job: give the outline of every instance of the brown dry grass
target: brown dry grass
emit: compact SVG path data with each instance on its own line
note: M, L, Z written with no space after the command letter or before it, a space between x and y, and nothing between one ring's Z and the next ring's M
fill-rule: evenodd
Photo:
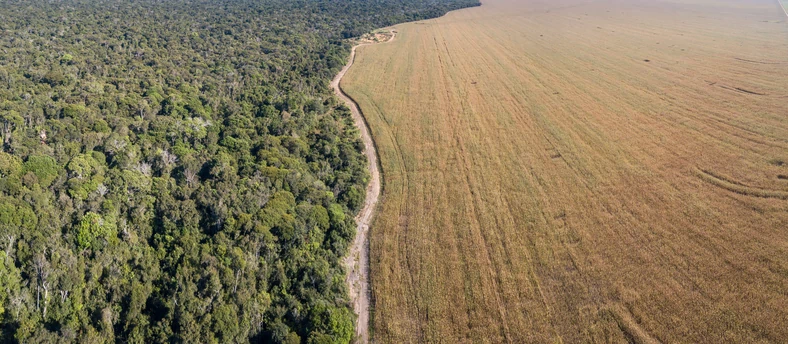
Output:
M380 342L748 342L788 342L788 179L788 146L788 22L776 1L680 0L531 1L487 0L482 7L453 12L443 18L398 26L398 38L389 44L360 48L355 65L343 80L343 87L361 105L379 148L384 176L383 202L371 231L371 267L374 305L373 336Z

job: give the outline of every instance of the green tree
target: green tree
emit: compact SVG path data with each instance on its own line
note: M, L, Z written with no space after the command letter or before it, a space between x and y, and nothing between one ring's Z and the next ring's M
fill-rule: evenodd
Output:
M76 235L76 242L79 248L98 248L101 240L111 240L116 234L116 229L114 224L108 221L107 221L98 214L91 212L87 212L80 222L77 228Z
M60 165L53 158L49 156L34 155L29 157L28 158L24 165L24 172L32 172L37 177L39 184L43 187L48 187L58 175L61 169Z

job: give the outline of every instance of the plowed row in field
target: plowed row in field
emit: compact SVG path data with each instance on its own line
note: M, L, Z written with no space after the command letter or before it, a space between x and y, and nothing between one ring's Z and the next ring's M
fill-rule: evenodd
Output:
M585 342L589 341L746 342L783 342L788 340L788 108L788 19L776 1L649 0L543 1L486 0L480 8L457 11L439 19L397 26L399 34L393 43L359 48L355 64L343 81L343 88L358 102L369 123L380 153L384 182L383 202L371 230L371 275L373 302L373 336L379 342Z

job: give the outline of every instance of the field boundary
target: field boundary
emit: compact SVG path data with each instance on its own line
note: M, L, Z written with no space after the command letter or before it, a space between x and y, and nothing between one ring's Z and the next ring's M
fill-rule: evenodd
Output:
M788 9L786 9L785 5L784 5L782 0L777 0L778 6L779 4L783 11L786 16L787 18L788 16Z
M340 85L342 79L355 61L356 49L361 46L388 43L394 40L398 31L394 29L388 29L392 36L384 42L369 42L357 44L352 47L348 62L330 83L337 97L344 101L351 111L355 126L359 129L365 148L364 153L367 157L371 179L367 187L364 205L356 217L357 229L355 237L347 255L342 260L347 272L346 280L353 309L357 316L356 321L356 343L369 343L370 302L371 298L369 271L369 229L375 215L378 202L383 189L382 170L378 153L377 145L371 133L371 129L357 102L345 92Z
M371 292L370 267L369 255L370 251L369 238L369 229L374 220L379 199L385 188L385 182L382 165L378 152L378 146L371 131L371 127L356 100L343 90L341 86L342 79L355 62L357 48L363 46L385 44L394 41L398 33L396 26L411 23L417 23L424 20L419 20L410 22L400 23L393 26L372 30L373 33L387 30L392 36L386 41L363 42L354 45L347 63L331 82L330 87L334 89L335 93L350 109L356 126L360 131L365 147L365 154L368 158L370 172L372 179L368 187L364 206L356 217L357 227L357 232L348 254L342 259L347 271L346 282L348 286L352 305L357 316L356 323L356 337L353 343L370 343L370 324L375 306L372 303L373 297ZM476 6L456 9L448 12L439 17L426 20L438 19L445 16L452 12L482 6L480 1Z

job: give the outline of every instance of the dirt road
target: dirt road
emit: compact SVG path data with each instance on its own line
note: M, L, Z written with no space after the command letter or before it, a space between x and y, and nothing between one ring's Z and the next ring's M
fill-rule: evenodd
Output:
M348 274L346 280L354 310L358 317L356 322L357 334L357 342L366 344L369 340L368 330L369 320L369 304L370 300L369 287L369 243L368 236L369 228L381 191L381 177L379 167L377 151L368 126L356 102L344 93L340 86L340 81L354 63L356 47L360 46L379 43L361 43L352 48L349 61L335 77L330 84L337 96L343 100L351 110L355 124L360 130L365 149L364 153L367 157L371 178L366 191L365 204L356 218L357 228L356 236L348 254L343 260ZM394 39L395 31L391 31L392 35L386 43Z

